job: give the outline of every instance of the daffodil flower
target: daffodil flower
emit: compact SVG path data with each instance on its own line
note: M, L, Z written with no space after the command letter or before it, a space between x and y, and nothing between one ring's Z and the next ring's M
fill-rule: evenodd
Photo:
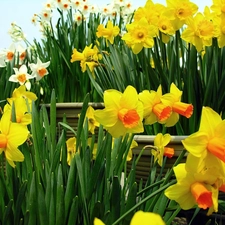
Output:
M17 68L13 68L15 73L16 74L14 74L9 77L9 81L19 83L21 85L25 84L25 82L29 79L33 79L34 77L29 74L28 74L26 65L22 65L19 69Z
M217 157L224 162L225 162L225 120L222 120L219 114L217 113L212 109L208 107L203 107L202 110L202 114L201 118L199 131L195 132L185 139L182 142L186 150L190 152L192 154L197 157L206 157L209 152L216 156Z
M179 90L173 82L170 87L170 93L164 94L161 98L162 103L166 104L164 105L169 105L172 109L171 115L166 119L163 121L159 121L164 124L168 127L174 126L177 123L179 119L179 115L185 116L186 118L190 118L193 112L193 105L182 102L181 101L182 91Z
M100 24L97 29L96 35L99 39L99 37L103 37L106 38L112 45L114 42L114 38L119 34L120 30L118 26L113 26L113 23L109 20L107 23L106 27L105 28L103 24Z
M190 209L196 205L200 208L205 209L209 209L208 214L218 211L218 194L220 187L224 185L224 164L217 159L217 158L209 155L206 159L198 158L190 154L189 154L186 162L178 165L174 167L174 171L177 181L177 183L171 186L165 190L165 194L169 199L174 200L179 203L180 207L185 210Z
M138 54L142 49L143 47L146 48L151 48L154 46L154 42L153 38L157 35L158 31L156 26L149 24L146 18L143 17L143 18L136 22L134 21L133 23L125 25L128 31L127 33L123 35L122 40L124 40L128 46L130 46L134 54Z
M170 117L171 111L172 110L170 106L163 104L161 100L162 94L162 89L160 85L155 93L155 91L151 91L145 90L140 93L139 94L139 98L142 103L143 103L144 109L144 122L147 126L148 124L150 125L154 123L167 120Z
M104 126L113 137L123 136L127 133L139 133L144 131L142 122L143 118L143 104L139 101L137 92L135 88L131 86L128 86L123 93L113 89L108 90L104 92L104 100L105 108L102 110L96 110L94 115L97 121Z
M0 124L0 155L3 151L9 164L13 167L15 167L15 165L14 161L17 162L21 162L24 160L24 156L18 148L18 146L23 144L27 139L29 133L27 127L21 124L11 122L11 111L7 110L9 111L4 112L1 119Z
M164 147L170 142L171 138L170 134L167 134L163 135L162 133L158 133L155 138L154 141L154 145L151 151L151 152L154 157L154 162L156 162L157 161L160 166L162 166L163 158L163 156L167 156L172 157L174 154L174 150L175 149L171 148Z
M69 138L66 142L67 150L67 162L69 166L70 164L70 163L76 152L76 138L74 137Z
M50 61L46 62L47 63L42 63L40 59L38 57L37 59L37 63L35 64L33 63L29 64L30 68L31 68L32 72L31 76L36 77L37 82L38 81L48 74L48 70L46 68L50 65Z
M16 98L13 102L13 103L15 107L15 111L16 121L14 121L23 125L26 125L31 124L32 119L31 118L31 113L29 111L27 103L25 99L23 98ZM8 109L9 110L11 114L12 109L12 105L8 104L7 103L4 107L4 111L5 113Z

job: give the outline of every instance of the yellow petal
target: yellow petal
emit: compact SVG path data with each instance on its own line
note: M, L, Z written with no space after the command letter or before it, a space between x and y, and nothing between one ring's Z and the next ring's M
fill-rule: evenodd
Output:
M202 109L202 113L200 125L199 131L203 131L207 133L208 133L209 137L214 136L214 131L218 124L220 124L222 120L218 113L214 111L214 110L209 107L203 107Z
M112 108L110 107L111 108L106 108L102 110L96 110L94 114L95 117L97 121L101 124L106 127L111 127L115 125L117 123L118 119L118 112Z
M195 156L198 157L204 157L207 153L208 136L207 133L201 132L199 131L195 133L186 138L187 139L182 140L182 144L183 144L185 149Z
M155 213L149 212L137 211L134 215L131 220L130 225L141 225L139 224L144 225L165 225L165 223L162 219L160 215Z

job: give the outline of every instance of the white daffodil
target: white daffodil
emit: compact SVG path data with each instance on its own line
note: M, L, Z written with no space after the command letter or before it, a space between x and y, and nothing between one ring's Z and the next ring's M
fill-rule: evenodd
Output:
M46 75L48 74L48 70L46 68L50 65L50 61L43 63L42 62L38 57L37 59L37 63L35 64L33 63L29 64L30 69L32 70L32 74L30 75L34 78L35 77L37 81L41 79Z
M14 74L9 77L9 81L13 82L17 82L15 83L19 82L20 85L26 84L24 83L29 79L35 78L34 77L27 73L27 69L26 65L22 65L19 69L17 68L13 68L15 73L16 74Z

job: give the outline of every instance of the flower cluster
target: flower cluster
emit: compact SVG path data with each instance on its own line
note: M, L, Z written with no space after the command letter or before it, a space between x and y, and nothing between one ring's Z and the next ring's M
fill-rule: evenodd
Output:
M25 86L21 86L13 91L12 97L7 99L8 103L4 105L3 112L0 122L0 153L4 152L6 158L9 164L13 167L15 167L15 162L21 162L24 160L24 156L17 147L21 145L27 140L29 136L29 132L27 127L31 122L31 108L32 110L31 102L36 100L37 98L35 94L31 92L26 91Z
M225 120L222 120L220 116L215 111L208 107L203 107L199 131L195 132L185 139L182 142L186 150L189 152L186 163L180 164L173 168L177 180L177 184L170 186L165 192L165 196L178 202L183 209L189 209L193 207L197 204L199 208L209 209L208 214L209 215L213 212L218 212L218 197L219 191L224 192L225 178L225 160L224 156L225 150L225 145L224 126Z
M182 93L175 85L176 84L171 84L171 89L170 93L163 95L160 86L157 92L146 90L138 94L135 88L131 86L128 86L123 93L116 90L111 89L104 92L104 97L105 109L96 111L95 116L98 122L104 126L112 136L117 137L125 135L127 133L140 133L144 132L143 119L145 124L152 124L158 122L167 126L174 126L178 121L180 115L190 118L193 112L193 105L181 102L180 101Z

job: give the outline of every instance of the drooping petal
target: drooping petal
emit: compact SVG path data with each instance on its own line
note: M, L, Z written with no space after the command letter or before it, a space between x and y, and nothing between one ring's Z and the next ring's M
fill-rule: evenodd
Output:
M191 209L194 205L195 207L196 202L189 189L189 186L185 185L176 184L171 186L165 190L165 194L169 199L174 200L179 204L182 209L186 210Z
M172 112L170 116L167 120L159 122L165 124L166 127L172 127L173 126L178 122L179 118L179 114L174 112Z
M205 155L207 151L208 137L207 133L198 131L199 132L194 133L188 137L186 139L182 140L182 144L183 144L185 149L195 156L197 157L201 157L205 156Z

